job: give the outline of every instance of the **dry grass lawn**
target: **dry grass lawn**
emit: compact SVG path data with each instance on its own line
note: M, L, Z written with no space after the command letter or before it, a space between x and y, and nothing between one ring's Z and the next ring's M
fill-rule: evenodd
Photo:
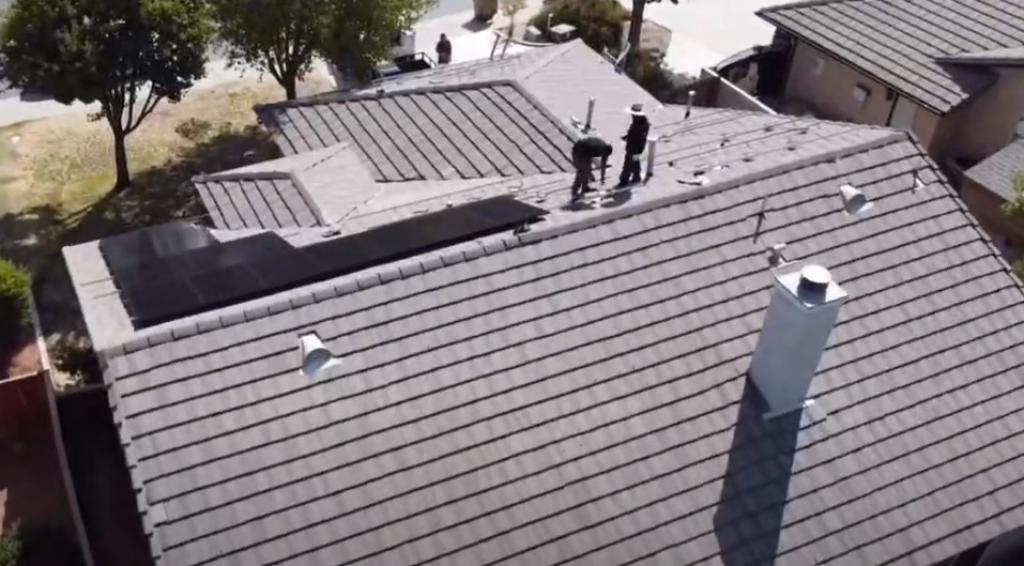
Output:
M134 185L116 196L111 191L114 180L112 143L106 121L91 121L83 114L72 114L0 128L0 254L29 267L34 272L37 301L51 345L61 337L81 338L83 330L77 306L59 251L62 247L177 218L195 217L205 213L189 181L193 175L231 168L277 156L277 151L266 132L257 125L253 105L283 99L283 91L272 81L259 82L253 77L192 92L179 104L163 103L127 141ZM307 92L329 90L331 82L317 75L306 86Z

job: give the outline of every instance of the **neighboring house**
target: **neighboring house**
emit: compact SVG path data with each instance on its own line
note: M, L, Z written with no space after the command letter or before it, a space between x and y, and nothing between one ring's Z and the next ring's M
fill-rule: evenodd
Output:
M965 168L1005 146L1012 138L1015 124L1024 114L1024 0L821 0L784 5L761 10L757 14L777 27L769 68L775 75L758 93L781 99L784 109L805 108L819 117L912 130L934 159L955 169Z
M1002 208L1007 201L1015 198L1014 189L1014 180L1018 177L1024 180L1024 121L1018 127L1016 139L1000 150L966 172L962 192L963 198L982 224L992 233L1005 238L1005 243L1019 250L1024 249L1024 218L1009 216Z
M101 363L155 561L159 566L366 564L768 564L946 564L1002 550L1011 535L988 542L1024 523L1023 288L912 136L895 130L731 110L663 106L578 41L498 61L456 65L384 82L372 92L323 96L258 109L287 158L239 172L196 179L217 230L178 223L66 248L64 256ZM660 141L650 156L653 176L627 199L566 210L572 173L566 171L571 115L583 116L590 96L598 97L592 124L621 151L630 103L645 103Z

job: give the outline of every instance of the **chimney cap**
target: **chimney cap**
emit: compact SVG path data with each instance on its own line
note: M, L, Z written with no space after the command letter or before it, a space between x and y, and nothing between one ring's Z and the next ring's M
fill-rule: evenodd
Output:
M844 300L848 294L836 283L828 269L818 264L804 261L785 264L774 270L777 284L787 290L789 295L804 308L811 309L827 304Z

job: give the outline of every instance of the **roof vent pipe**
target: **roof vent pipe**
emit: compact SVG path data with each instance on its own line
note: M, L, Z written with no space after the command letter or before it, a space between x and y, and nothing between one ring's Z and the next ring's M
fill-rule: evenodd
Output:
M649 179L653 176L657 145L659 140L657 136L649 136L647 139L647 155L646 174L646 178Z
M688 98L686 112L684 118L689 118L691 114L692 109L695 98L696 92L695 90L689 90L688 93Z
M588 101L588 106L587 110L585 126L585 130L589 131L592 126L592 120L594 112L596 101L595 97L591 96Z
M799 262L782 265L773 271L774 279L771 299L748 373L768 405L768 418L802 408L829 338L847 294L833 279L828 270L820 265Z
M324 345L316 333L311 333L300 336L301 372L304 376L313 378L318 377L321 372L340 363Z
M870 202L865 194L852 185L846 183L840 187L840 192L844 207L844 211L849 215L859 219L868 214L875 206Z

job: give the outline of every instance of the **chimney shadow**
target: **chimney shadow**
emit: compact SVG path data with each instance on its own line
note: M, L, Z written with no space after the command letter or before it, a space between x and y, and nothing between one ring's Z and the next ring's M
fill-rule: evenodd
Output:
M802 411L795 411L767 420L762 417L767 411L767 405L748 376L744 389L718 507L713 519L715 533L720 549L720 558L726 566L774 565L780 537L783 514L787 499L798 433L800 428Z

